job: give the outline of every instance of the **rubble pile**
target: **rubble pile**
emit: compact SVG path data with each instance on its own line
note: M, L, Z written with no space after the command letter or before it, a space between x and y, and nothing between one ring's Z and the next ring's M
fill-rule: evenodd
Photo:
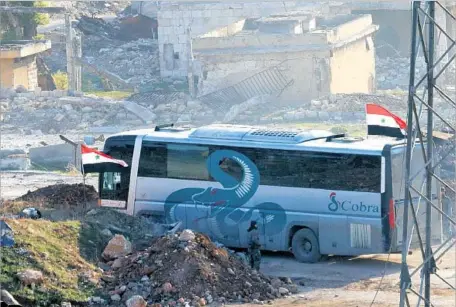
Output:
M385 57L387 58L376 57L376 79L377 89L383 90L394 89L408 90L409 85L410 65L410 58L406 57ZM417 57L416 62L416 67L415 71L420 80L425 74L427 69L424 57ZM455 76L454 66L448 66L448 76ZM448 80L449 84L454 85L454 79L452 80Z
M116 28L102 19L103 18L92 18L88 16L81 16L78 21L77 27L83 34L88 35L95 35L103 37L110 39L114 39L118 34L118 32Z
M204 306L214 303L245 302L254 302L258 303L288 295L297 292L297 286L288 280L284 282L278 279L271 279L252 269L230 251L224 248L220 248L213 244L207 236L184 229L181 233L169 235L155 239L149 247L142 251L136 252L127 256L121 256L115 259L111 257L107 258L110 269L101 277L104 288L109 294L111 301L109 306L122 306L130 299L147 301L152 306ZM116 246L122 246L120 238L116 238ZM106 248L110 248L111 241Z
M71 130L76 130L80 131L91 127L110 126L134 127L143 124L143 121L134 114L128 111L123 107L122 102L104 99L92 96L86 97L59 97L52 92L48 92L51 96L45 97L37 96L32 92L28 93L15 93L13 97L0 99L0 103L3 107L2 127L4 131L19 132L26 134L51 134L60 133Z
M13 201L18 201L39 204L43 204L47 208L56 208L64 206L74 207L82 205L88 202L92 202L98 200L98 195L93 186L81 184L62 184L52 185L32 191L29 191L25 194Z
M3 110L2 117L2 128L4 133L12 133L19 132L28 135L54 134L75 131L92 130L97 133L126 130L146 125L152 125L158 123L190 123L194 125L204 124L212 122L217 114L212 110L198 101L187 101L188 96L183 93L168 96L166 95L134 95L141 101L137 103L133 100L127 104L123 101L116 101L97 97L92 95L81 97L64 97L54 96L54 92L47 92L53 96L36 96L33 92L27 93L17 93L13 92L12 97L0 99L0 104ZM219 118L223 118L223 114L218 114Z
M116 235L121 235L127 237L132 243L132 248L136 250L144 248L150 245L150 240L154 237L162 235L168 230L168 226L160 223L154 219L143 216L132 216L107 208L94 208L87 212L85 216L81 219L81 242L85 242L80 247L81 252L86 258L95 261L101 260L102 248L100 251L100 246L104 246Z
M90 2L74 1L56 1L52 3L54 6L63 7L67 9L73 17L76 17L84 15L101 14L103 15L120 13L124 9L130 4L130 1L120 0L122 1L94 1Z
M86 60L91 64L95 65L101 69L106 70L117 75L125 81L134 86L147 85L153 83L160 83L159 64L158 44L156 40L150 39L140 39L125 43L117 43L113 46L108 47L100 41L100 37L94 36L87 36L84 40L84 55Z
M409 83L410 67L410 58L402 57L390 57L384 58L376 57L376 77L377 89L383 90L392 89L397 89L408 90ZM418 58L416 62L416 71L420 76L424 76L426 72L426 66L425 62L423 58Z

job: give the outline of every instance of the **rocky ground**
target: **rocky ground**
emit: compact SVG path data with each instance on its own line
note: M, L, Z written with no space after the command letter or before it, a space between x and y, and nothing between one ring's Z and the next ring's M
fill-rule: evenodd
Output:
M410 58L406 57L394 57L396 58L388 57L384 58L376 57L376 74L377 90L391 90L398 89L407 91L409 86L410 64ZM417 82L423 77L425 76L427 68L423 57L417 57L415 71ZM450 66L448 69L448 76L447 84L454 87L455 81L454 77L456 73L454 69Z
M253 270L240 258L234 252L214 245L206 235L196 234L189 230L169 235L155 239L149 247L125 257L116 253L111 253L110 242L103 253L103 257L109 261L111 267L101 278L104 282L104 287L110 295L109 306L121 306L136 296L141 297L153 306L200 306L238 302L256 302L267 301L286 296L291 293L297 293L298 289L290 279L283 280L269 278L261 273ZM115 237L112 241L122 241L123 237Z

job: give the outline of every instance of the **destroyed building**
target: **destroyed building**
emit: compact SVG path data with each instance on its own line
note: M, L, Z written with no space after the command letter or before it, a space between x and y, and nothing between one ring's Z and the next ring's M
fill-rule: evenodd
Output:
M197 94L202 95L224 88L269 69L276 68L288 81L281 95L281 102L304 101L330 94L351 93L373 93L375 89L375 52L372 36L379 28L372 23L371 15L340 15L327 18L317 17L301 12L278 14L263 18L243 20L227 27L220 28L200 36L192 41L193 63L194 72L199 81ZM254 86L256 91L266 92L258 87L270 87L274 80L265 80Z
M160 56L160 73L162 77L187 78L191 60L191 40L199 36L219 28L228 26L249 18L256 18L293 11L303 11L324 16L340 14L340 4L328 3L310 3L306 1L297 1L245 3L241 2L228 3L212 2L200 2L187 1L178 3L160 2L157 7L148 5L144 2L140 10L141 14L151 17L157 15L158 29L158 41Z
M18 41L3 41L0 45L0 88L15 88L22 86L28 90L33 90L38 87L38 82L37 55L51 49L51 42L47 40L37 41L22 40Z

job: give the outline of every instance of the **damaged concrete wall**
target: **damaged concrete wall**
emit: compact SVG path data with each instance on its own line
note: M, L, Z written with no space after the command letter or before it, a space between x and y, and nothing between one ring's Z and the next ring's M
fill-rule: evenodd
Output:
M294 82L282 92L280 100L288 102L297 102L337 93L372 93L375 89L375 54L372 36L377 29L369 15L356 17L350 15L338 16L320 23L324 29L302 34L294 34L260 33L253 31L244 31L236 35L228 37L199 37L193 41L193 53L195 60L201 63L199 95L203 95L230 86L272 66L278 66L283 74Z
M195 38L218 28L224 27L248 18L266 16L273 13L277 13L295 10L302 7L295 1L286 1L284 2L241 3L160 3L158 8L157 17L159 27L158 30L158 37L160 57L160 72L162 77L186 77L188 73L189 49L190 37ZM172 44L175 55L179 58L175 61L175 65L171 70L164 58L164 48L165 44ZM307 4L307 10L315 10L316 4ZM190 36L187 33L189 30Z
M0 84L2 88L9 88L14 87L14 78L13 63L14 59L0 59Z
M380 26L379 30L374 37L376 48L376 54L380 57L398 57L396 56L407 57L410 55L410 45L411 23L411 10L384 10L356 10L352 12L355 14L371 14L373 23Z
M334 50L330 59L330 67L331 71L330 84L330 91L332 94L355 93L373 93L375 90L375 53L373 41L371 37L364 38L342 48Z
M199 89L202 95L212 92L218 89L233 85L262 71L273 66L278 66L282 73L293 80L293 84L284 90L278 101L291 102L297 102L329 94L329 64L325 67L321 67L320 63L329 57L329 52L322 51L321 53L295 52L283 53L273 52L258 54L243 54L219 55L216 57L205 58L204 56L198 58L203 63L203 80L202 85ZM322 76L327 76L320 82L315 76L315 69L322 70Z

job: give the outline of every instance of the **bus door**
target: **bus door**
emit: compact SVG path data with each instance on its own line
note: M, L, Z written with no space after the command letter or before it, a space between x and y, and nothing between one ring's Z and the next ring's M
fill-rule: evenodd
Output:
M405 172L406 150L404 146L397 148L393 148L391 157L392 173L392 195L395 208L396 218L396 250L401 250L404 245L402 241L405 188ZM417 143L412 154L411 169L411 176L416 176L411 184L417 191L426 196L425 187L426 182L424 169L424 160L422 156L421 149L422 145ZM425 232L426 208L427 204L425 199L415 192L411 191L412 198L410 204L412 204L418 221L419 230L422 237ZM442 239L441 224L441 214L435 208L431 208L432 226L432 232L431 239L433 244L440 244ZM409 207L408 234L409 232L408 241L409 246L412 250L419 247L419 241L412 211L412 206ZM432 185L432 202L438 205L438 193L439 189L438 182L434 179ZM410 233L413 236L410 238Z
M134 202L138 159L135 160L135 154L139 156L141 137L128 136L118 138L108 139L105 145L104 152L116 159L124 160L128 165L126 168L117 166L104 166L99 172L99 193L100 197L99 206L114 208L122 210L126 210L128 214L133 214L134 206ZM136 146L137 140L139 138L139 146Z

